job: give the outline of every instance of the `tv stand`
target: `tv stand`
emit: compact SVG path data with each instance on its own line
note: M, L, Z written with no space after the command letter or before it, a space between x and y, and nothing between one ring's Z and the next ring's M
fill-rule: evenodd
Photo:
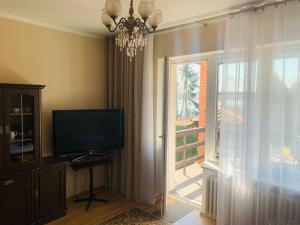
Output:
M76 197L74 198L74 202L87 202L86 209L86 211L88 211L93 201L100 202L109 202L109 201L105 199L101 199L96 197L96 193L94 191L94 182L93 178L94 170L94 166L100 165L103 164L112 164L112 153L104 152L96 152L92 150L90 150L90 151L83 155L77 157L71 160L71 162L70 166L71 166L73 170L77 171L80 169L89 167L89 193L88 197L84 198L80 198Z
M89 150L87 153L76 158L72 159L71 163L79 163L83 161L90 160L91 160L95 159L95 157L103 156L107 156L109 154L107 153L100 152L96 152L93 150Z
M108 200L104 199L102 199L96 198L96 194L94 193L93 182L93 167L89 168L89 181L90 179L89 186L89 196L86 198L78 199L80 198L75 197L73 201L76 202L87 202L86 211L88 211L93 201L102 202L109 202Z

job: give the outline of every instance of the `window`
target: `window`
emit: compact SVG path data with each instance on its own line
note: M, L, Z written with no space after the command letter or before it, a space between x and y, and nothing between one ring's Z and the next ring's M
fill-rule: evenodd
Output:
M228 124L232 123L233 124L241 124L243 116L242 108L246 102L244 98L245 72L245 62L240 63L225 63L227 64L220 63L218 64L217 75L217 85L216 114L216 145L215 152L217 157L220 152L221 147L220 146L220 133L221 111L221 99L223 95L226 102L226 109L222 110L222 115ZM222 88L222 82L226 82L226 89L224 94ZM227 80L223 80L224 78L223 73L226 73ZM256 71L256 63L254 69Z
M178 64L177 67L176 82L177 86L176 107L176 127L177 135L179 131L189 129L196 129L199 125L199 98L200 76L201 65L198 63L186 63L182 64ZM198 140L198 134L196 130L193 134L181 136L176 138L176 147L180 147L197 142ZM177 163L190 158L194 157L198 155L197 148L196 147L182 151L176 153L176 161Z
M221 111L221 103L222 85L223 65L223 64L219 64L218 68L217 81L217 93L216 110L216 147L215 152L216 150L216 156L218 156L220 151L220 129Z

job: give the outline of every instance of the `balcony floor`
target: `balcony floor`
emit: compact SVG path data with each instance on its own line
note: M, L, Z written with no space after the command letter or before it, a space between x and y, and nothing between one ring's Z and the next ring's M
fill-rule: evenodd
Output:
M183 168L176 170L175 180L176 186L175 190L170 192L169 196L179 200L183 201L199 208L203 207L202 206L202 202L203 194L202 195L203 187L203 175L202 162L196 162L188 166L186 166L185 170L185 172Z

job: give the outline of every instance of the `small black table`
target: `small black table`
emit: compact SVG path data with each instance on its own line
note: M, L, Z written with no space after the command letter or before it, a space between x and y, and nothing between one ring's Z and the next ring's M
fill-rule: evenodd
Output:
M100 202L109 202L109 201L105 199L101 199L96 197L96 193L94 193L94 188L93 186L94 182L93 175L94 171L94 167L98 165L109 164L111 165L110 168L112 169L112 163L113 153L111 152L99 152L89 151L89 152L83 155L79 156L75 158L69 158L70 166L73 170L77 172L79 170L85 168L89 168L89 196L85 198L79 198L75 197L73 202L87 202L86 211L88 211L93 201Z

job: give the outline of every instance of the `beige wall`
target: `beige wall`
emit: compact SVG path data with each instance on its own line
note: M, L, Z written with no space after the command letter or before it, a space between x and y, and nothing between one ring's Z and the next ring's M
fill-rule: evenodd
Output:
M154 59L160 58L166 56L170 57L201 53L221 50L225 49L224 48L225 22L221 21L217 22L211 23L206 26L195 25L176 29L159 33L154 36Z
M43 136L43 155L52 155L52 141L51 112L55 109L102 108L106 106L106 79L104 73L105 62L104 53L104 41L97 39L80 36L64 32L41 27L11 20L0 18L0 83L9 83L44 84L46 86L42 93L43 98L42 103L42 110L43 124L42 128ZM67 194L69 196L76 192L80 192L86 189L88 181L84 170L76 176L79 178L75 181L73 172L68 169ZM99 185L103 184L104 176L103 170L98 169L95 176L99 178L96 184Z

